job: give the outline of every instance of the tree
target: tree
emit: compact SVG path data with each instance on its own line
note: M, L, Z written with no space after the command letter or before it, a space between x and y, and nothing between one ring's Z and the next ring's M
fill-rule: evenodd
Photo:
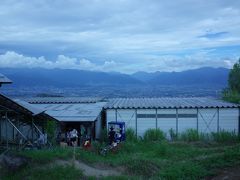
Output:
M228 88L223 90L222 97L224 100L236 103L240 103L240 57L238 62L234 64L233 68L230 70L228 80Z
M238 62L234 64L233 69L232 68L229 74L228 84L230 89L233 91L237 91L235 92L240 93L240 57Z

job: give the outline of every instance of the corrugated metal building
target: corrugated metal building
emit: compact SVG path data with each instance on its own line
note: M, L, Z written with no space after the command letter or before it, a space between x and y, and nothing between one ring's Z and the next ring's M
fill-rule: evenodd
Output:
M12 82L12 81L2 74L0 72L0 88L2 84L11 84Z
M119 98L115 99L110 99L104 108L106 112L106 122L115 121L124 121L126 124L126 128L131 128L135 130L137 136L143 136L146 130L150 128L158 128L164 131L169 138L169 130L172 129L177 133L181 133L189 129L195 129L199 132L203 133L218 132L222 130L234 132L239 134L240 126L240 118L239 109L240 105L235 104L226 102L220 100L208 98L129 98Z
M83 126L86 130L88 135L94 138L98 139L100 136L102 125L102 110L106 102L104 102L102 98L97 98L77 97L39 97L35 98L28 99L26 100L30 103L35 107L39 109L43 109L45 112L47 114L61 122L61 128L63 133L70 129L75 128L80 132L80 130Z
M49 120L56 120L48 115L44 113L43 109L39 109L24 101L16 99L16 100L10 98L0 93L0 147L8 148L12 146L19 148L24 148L30 141L32 145L39 137L43 133L44 129L44 124Z

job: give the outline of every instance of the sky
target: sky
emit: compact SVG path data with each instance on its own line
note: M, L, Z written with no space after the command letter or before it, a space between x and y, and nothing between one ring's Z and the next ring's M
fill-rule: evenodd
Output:
M110 72L115 71L130 74L139 71L153 72L158 71L180 71L208 66L213 67L223 67L230 68L240 58L240 1L234 0L177 0L173 1L155 0L40 0L1 0L0 7L0 67L24 67L60 68Z

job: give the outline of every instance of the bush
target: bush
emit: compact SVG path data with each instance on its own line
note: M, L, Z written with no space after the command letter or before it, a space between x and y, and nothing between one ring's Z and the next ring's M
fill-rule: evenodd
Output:
M146 141L161 141L166 139L165 136L164 132L159 129L148 129L145 133L143 138L145 142Z
M234 132L228 132L223 130L217 133L214 133L214 132L211 134L214 141L221 143L225 143L229 142L232 143L230 142L235 142L239 141L239 136Z
M193 129L187 129L186 131L181 134L181 140L189 142L198 141L200 140L199 135L197 130Z
M132 128L128 128L126 131L126 140L130 142L137 142L137 140L138 140L135 132Z

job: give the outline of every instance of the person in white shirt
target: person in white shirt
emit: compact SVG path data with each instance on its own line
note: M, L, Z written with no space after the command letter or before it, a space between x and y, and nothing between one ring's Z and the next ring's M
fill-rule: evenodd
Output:
M76 129L74 129L70 132L71 142L72 146L76 146L77 143L78 133Z

